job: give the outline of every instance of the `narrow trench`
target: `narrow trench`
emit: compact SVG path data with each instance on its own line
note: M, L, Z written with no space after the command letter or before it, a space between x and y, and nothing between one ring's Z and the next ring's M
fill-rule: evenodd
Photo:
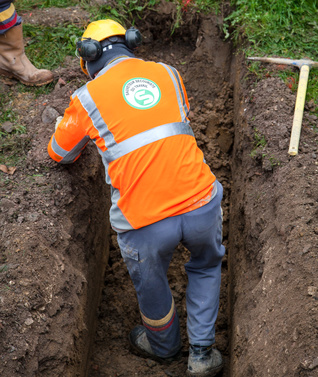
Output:
M183 78L189 97L191 108L190 118L199 146L204 153L206 161L224 188L224 197L222 205L224 214L223 241L227 251L222 264L222 281L219 313L216 325L216 344L224 358L225 366L222 377L230 377L230 326L229 289L230 279L228 265L229 246L228 241L229 235L231 183L231 154L234 138L233 115L233 87L231 71L231 46L222 41L215 19L203 19L200 23L196 43L189 44L185 38L166 43L162 40L156 40L142 48L139 52L142 58L149 60L160 61L170 64L177 68ZM190 257L188 251L180 244L176 250L168 272L168 277L180 319L181 333L183 341L182 359L169 365L161 365L150 360L139 358L129 351L128 334L134 326L141 323L136 295L128 273L121 257L115 232L109 229L109 255L98 313L98 320L89 330L96 331L91 340L93 344L88 362L83 375L91 377L140 376L163 376L180 377L185 375L187 364L188 346L186 328L186 308L185 295L187 280L184 265ZM214 54L217 49L218 55Z

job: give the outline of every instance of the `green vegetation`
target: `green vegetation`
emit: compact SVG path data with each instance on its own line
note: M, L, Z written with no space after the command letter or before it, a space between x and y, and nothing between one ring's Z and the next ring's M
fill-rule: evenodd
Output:
M281 162L274 156L269 156L269 161L272 168L274 168L276 166L280 166Z
M223 28L226 38L231 38L236 44L240 44L240 48L248 56L262 56L279 57L299 59L310 59L318 62L318 0L313 0L309 1L305 0L232 0L233 11L224 21ZM274 71L272 64L262 64L255 62L249 62L248 64L251 71L261 78L265 75L277 75L281 77L292 90L296 91L299 77L299 71L291 67L286 67L286 70L280 72ZM308 101L312 99L318 104L318 88L317 69L312 69L309 78L306 99ZM318 115L318 109L314 112Z
M10 133L0 132L0 164L11 166L17 166L25 157L30 147L30 138L21 137L19 130L14 132L9 134Z
M15 4L15 5L19 12L29 11L35 8L40 8L57 7L64 8L77 5L82 2L81 1L73 0L47 0L43 1L39 0L22 0Z
M112 18L124 24L128 22L134 24L135 17L141 17L142 13L145 9L150 9L155 7L159 2L159 0L150 0L146 1L142 0L132 0L128 1L122 0L114 2L107 2L101 5L96 4L92 6L91 4L82 3L83 8L89 12L91 21L102 19L106 18L104 17Z
M263 150L267 143L265 136L259 133L259 132L255 127L254 129L254 140L253 149L250 154L251 157L254 158L259 155L259 152Z
M30 93L34 95L34 98L36 98L42 95L50 93L53 90L56 83L54 82L51 83L43 86L33 86L35 87L30 86L26 86L21 83L17 83L17 90L21 93Z
M307 58L318 61L318 0L230 0L232 10L225 20L222 28L226 39L231 39L248 56L273 56L300 59ZM67 55L74 56L76 40L83 34L83 28L73 24L61 25L52 27L24 24L24 34L27 42L26 49L27 54L35 65L40 68L54 69L61 65ZM21 0L15 3L18 12L25 12L37 8L79 6L88 12L91 17L86 21L91 21L107 17L115 19L124 24L134 24L136 19L141 18L145 9L155 8L160 0L110 0L101 5L85 0ZM219 13L225 2L221 0L165 0L176 5L176 11L172 33L179 27L186 12ZM273 64L254 62L246 62L250 70L259 78L270 75L279 75L293 91L297 90L299 71L291 66L283 71L278 71L273 68ZM317 69L312 69L309 78L307 92L307 101L312 100L318 104L318 80ZM50 90L53 86L49 87L45 90ZM314 112L318 114L318 109Z
M11 166L16 166L24 157L28 149L30 142L29 138L24 138L27 131L25 126L20 124L12 106L12 101L10 96L0 97L0 125L2 125L6 122L12 123L12 128L11 132L7 132L3 127L0 127L0 164Z
M318 60L318 0L230 0L231 10L221 26L225 39L232 40L237 47L247 56L263 56ZM36 67L53 70L61 66L67 56L74 56L76 41L83 33L82 25L67 23L53 26L34 25L23 23L23 32L26 45L26 54ZM82 21L87 22L105 18L112 18L126 25L135 24L137 19L142 19L144 10L155 9L160 0L109 0L100 5L96 2L85 0L22 0L14 2L18 12L23 17L26 12L30 13L37 8L46 8L51 7L64 8L72 6L79 6L89 14L89 19ZM12 106L12 99L9 94L0 98L0 165L16 166L22 162L30 146L30 141L26 134L25 126L19 124L19 120ZM223 9L224 1L220 0L165 0L175 4L176 9L171 34L180 26L184 17L187 12L214 13L220 14ZM272 64L247 61L248 68L257 80L267 76L279 76L295 93L298 86L299 72L298 68L288 67L280 71ZM264 149L266 145L266 138L255 129L253 148L251 158L268 158L271 166L279 165L279 161L273 156L266 156ZM306 97L306 101L312 101L317 105L312 108L312 112L318 116L318 68L310 70ZM15 89L20 93L29 93L36 97L48 93L54 89L56 82L42 87L28 87L18 83ZM15 126L11 132L6 132L1 126L5 121L9 121ZM314 131L318 132L317 124L310 124Z
M51 69L57 68L63 61L66 55L74 55L75 51L76 40L82 35L82 31L74 25L70 24L66 26L59 26L51 27L43 26L25 25L23 31L24 31L24 35L28 42L26 48L27 54L32 57L32 61L38 68L47 67Z
M318 9L316 0L309 1L303 0L232 0L231 4L236 8L225 20L224 29L226 36L232 36L235 41L242 41L242 37L246 39L249 43L248 52L257 55L263 55L280 56L300 59L306 57L317 61L318 25Z
M10 105L10 100L7 98L2 97L0 100L0 106L1 111L0 112L0 124L3 124L4 122L9 121L11 122L15 121L15 114L12 108L12 105Z

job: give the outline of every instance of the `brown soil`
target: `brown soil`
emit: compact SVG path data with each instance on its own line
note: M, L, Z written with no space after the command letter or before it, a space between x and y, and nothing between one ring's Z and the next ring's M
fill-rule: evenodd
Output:
M223 377L247 377L318 376L317 322L318 314L317 246L318 242L317 118L309 113L318 105L306 103L299 155L291 158L287 153L296 95L275 75L275 71L260 81L247 72L244 60L224 41L219 27L222 17L185 13L182 27L171 36L170 32L175 10L170 3L163 2L156 12L151 10L137 25L146 40L137 55L148 60L162 61L174 66L181 72L190 98L192 126L209 165L224 187L224 243L228 251L223 262L220 310L217 322L217 344L226 361ZM15 82L8 80L0 81L0 94L14 93L14 105L19 115L19 123L27 127L27 134L18 138L20 150L27 156L12 175L0 172L1 195L0 200L0 375L4 377L27 376L64 377L87 376L91 377L140 376L184 376L187 365L187 352L185 290L187 282L183 265L188 260L188 252L181 247L177 249L169 271L169 281L179 312L184 346L181 360L170 365L162 365L130 354L127 338L129 332L140 320L135 293L119 252L115 233L110 230L108 220L109 198L101 162L93 144L88 146L79 160L71 166L59 166L48 157L46 149L57 115L62 115L72 93L86 81L76 58L69 58L62 67L55 71L55 88L51 93L35 99L31 93L20 93ZM78 8L67 9L61 13L52 8L23 15L24 22L40 23L76 22L85 25L87 15ZM256 148L255 142L263 135L267 145Z

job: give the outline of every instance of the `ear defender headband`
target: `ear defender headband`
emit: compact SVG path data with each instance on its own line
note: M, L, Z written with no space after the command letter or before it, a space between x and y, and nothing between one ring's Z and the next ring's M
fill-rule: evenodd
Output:
M117 43L125 43L127 47L131 50L133 50L138 47L141 43L142 39L141 34L138 30L132 27L125 31L125 36L112 36L100 42L96 40L90 38L86 38L76 43L76 49L79 55L84 61L89 62L97 60L101 57L102 53L107 50L107 46Z

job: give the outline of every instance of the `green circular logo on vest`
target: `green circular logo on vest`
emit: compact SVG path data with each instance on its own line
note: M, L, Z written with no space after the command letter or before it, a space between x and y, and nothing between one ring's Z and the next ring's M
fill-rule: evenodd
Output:
M153 107L160 101L161 95L160 89L156 83L150 80L143 78L134 78L129 80L124 84L123 89L123 96L126 102L131 106L138 109L148 109Z

